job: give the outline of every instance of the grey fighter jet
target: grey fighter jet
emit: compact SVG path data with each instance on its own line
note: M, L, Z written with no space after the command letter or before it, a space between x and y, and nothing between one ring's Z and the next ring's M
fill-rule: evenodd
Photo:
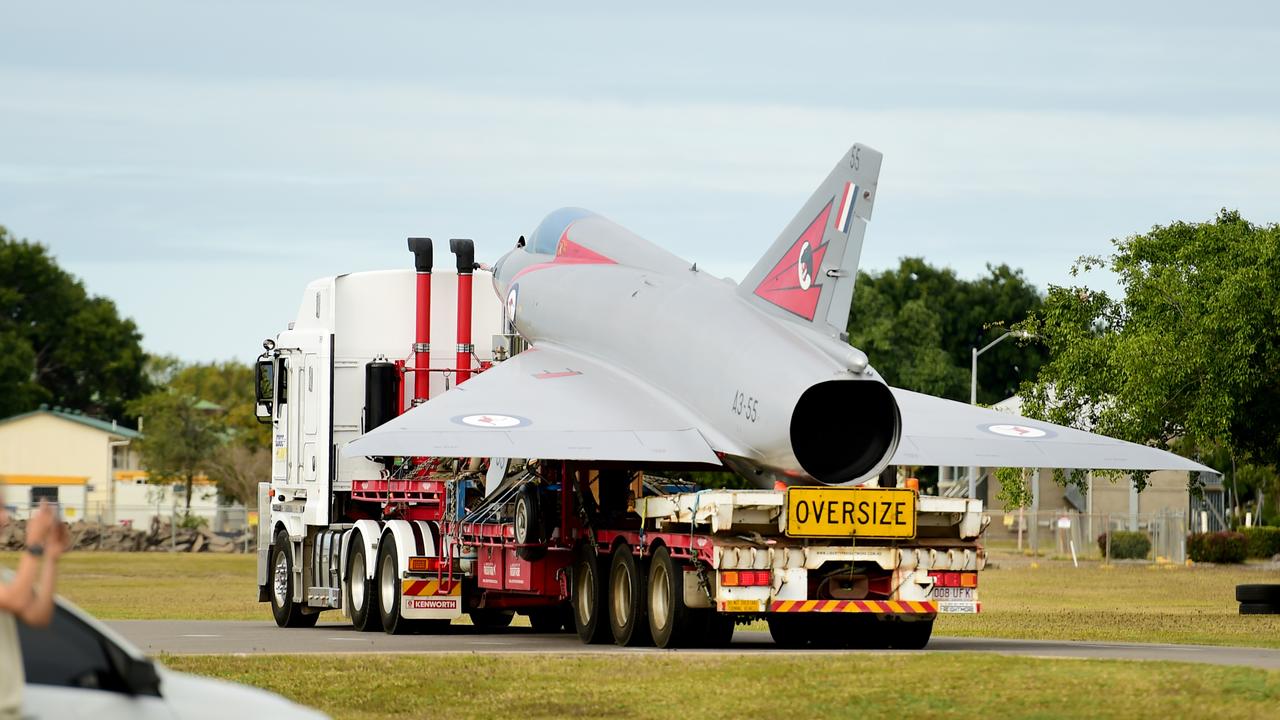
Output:
M493 265L494 290L504 299L508 323L531 347L352 442L342 452L349 456L508 457L727 467L767 488L778 483L844 485L865 482L891 464L1209 471L1207 467L1161 450L887 386L863 352L848 345L845 332L865 230L875 204L882 154L856 144L841 159L741 284L714 275L590 211L567 207L549 214L529 237Z

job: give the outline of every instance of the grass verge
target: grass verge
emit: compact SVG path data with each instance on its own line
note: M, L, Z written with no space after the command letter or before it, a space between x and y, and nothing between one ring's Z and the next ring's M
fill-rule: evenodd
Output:
M261 686L341 718L376 719L410 717L488 718L508 717L529 719L571 717L629 718L856 717L867 719L912 717L1129 718L1145 717L1252 718L1269 716L1280 703L1280 671L1166 663L1016 658L977 654L925 654L875 655L776 655L767 658L668 654L636 656L451 655L443 656L187 656L163 658L171 668Z

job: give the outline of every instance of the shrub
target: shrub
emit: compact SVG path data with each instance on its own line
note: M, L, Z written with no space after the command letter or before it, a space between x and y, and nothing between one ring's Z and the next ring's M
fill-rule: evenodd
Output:
M1229 563L1242 563L1246 556L1246 542L1244 533L1223 531L1212 533L1194 533L1188 536L1187 545L1187 551L1191 560L1198 562Z
M1152 542L1144 532L1126 531L1116 531L1111 534L1110 558L1115 559L1145 559L1150 551ZM1108 533L1103 533L1098 538L1099 552L1106 557Z
M1257 526L1240 529L1245 538L1246 552L1247 557L1254 558L1270 558L1280 553L1280 527Z

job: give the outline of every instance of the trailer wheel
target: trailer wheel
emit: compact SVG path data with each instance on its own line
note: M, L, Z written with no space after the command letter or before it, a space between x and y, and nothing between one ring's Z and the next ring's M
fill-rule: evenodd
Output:
M609 625L615 643L621 646L646 646L652 644L647 617L647 596L646 589L647 579L637 559L626 546L620 546L614 551L610 570L609 593Z
M564 604L555 606L530 609L526 613L529 618L532 629L538 633L557 633L563 631L566 626L573 629L572 608L567 609Z
M611 638L607 619L607 608L604 602L607 592L607 582L600 566L600 559L588 544L579 547L573 569L573 585L572 600L575 628L581 640L588 644L598 644L606 642Z
M499 629L509 627L512 621L514 616L514 611L507 611L488 609L473 609L468 613L473 625L482 629Z
M925 649L930 639L934 623L933 619L927 620L887 622L881 626L888 642L888 646L894 649L914 650Z
M703 616L698 619L698 624L702 626L702 641L700 645L707 648L718 649L728 647L731 643L736 624L732 616L712 610L699 610L698 615Z
M767 618L767 622L770 634L776 645L782 648L791 649L804 648L809 642L813 633L811 619L805 616L785 613L770 613Z
M1280 614L1280 604L1266 603L1245 602L1240 604L1239 609L1239 614L1245 615L1274 614Z
M543 542L542 519L537 488L531 484L524 484L516 497L513 522L513 535L517 544L516 553L519 558L528 561L536 560L545 555L546 549L541 543Z
M283 628L306 628L315 626L320 612L305 612L302 605L293 601L293 559L288 535L283 531L277 534L271 548L270 559L272 571L271 586L271 604L273 616L277 625Z
M655 552L650 562L648 589L648 616L651 635L656 645L661 648L687 647L698 640L694 635L695 627L692 612L685 604L684 593L683 566L671 557L669 549L663 546Z
M357 631L370 632L382 630L381 617L377 607L376 589L377 584L366 578L366 564L365 555L367 551L363 538L358 532L353 537L347 565L347 580L344 588L346 595L345 600L353 626Z

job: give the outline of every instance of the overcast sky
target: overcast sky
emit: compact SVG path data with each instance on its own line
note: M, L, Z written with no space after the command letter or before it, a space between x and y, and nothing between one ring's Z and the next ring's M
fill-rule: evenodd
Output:
M862 267L881 270L910 254L974 278L990 261L1020 267L1039 288L1066 283L1077 255L1108 252L1111 240L1178 219L1202 222L1226 205L1258 223L1280 220L1280 29L1273 3L1067 3L1043 11L1017 3L910 3L910 12L869 11L860 4L729 3L710 10L648 2L605 12L604 4L484 3L485 13L461 11L465 3L161 2L10 3L0 19L0 225L51 247L61 264L139 323L147 350L194 360L256 357L262 339L284 329L309 278L351 271L411 266L405 236L472 237L482 261L493 261L552 208L587 206L721 275L741 278L850 144L861 141L885 153L879 193Z

